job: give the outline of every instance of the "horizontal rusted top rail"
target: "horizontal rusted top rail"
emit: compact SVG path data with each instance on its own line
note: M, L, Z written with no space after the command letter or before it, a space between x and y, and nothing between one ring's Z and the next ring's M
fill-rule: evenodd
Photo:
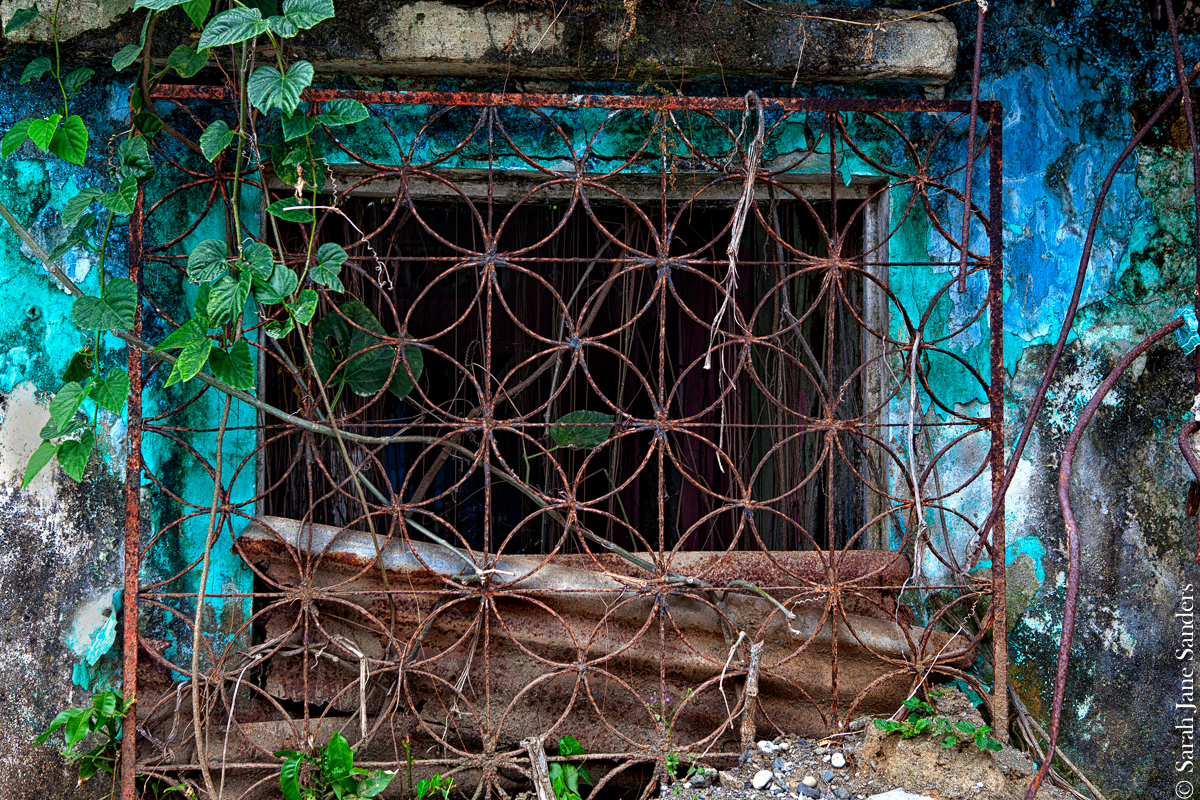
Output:
M364 103L399 105L440 105L490 107L683 110L700 111L743 111L747 106L743 97L641 96L589 94L542 94L421 91L386 91L309 89L302 94L307 102L325 102L336 99L353 99ZM762 97L763 110L788 112L801 111L878 111L970 113L970 101L907 98L895 99L799 98L776 98ZM229 89L220 86L160 85L153 90L152 98L168 100L224 100L230 97ZM1001 104L995 101L981 101L978 105L981 117L991 119L1000 112Z

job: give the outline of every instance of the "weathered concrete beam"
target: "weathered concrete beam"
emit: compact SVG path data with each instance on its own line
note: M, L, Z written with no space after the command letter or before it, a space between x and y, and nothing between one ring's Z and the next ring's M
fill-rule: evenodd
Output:
M706 3L697 10L639 13L636 19L622 15L576 19L509 9L499 5L473 6L418 0L355 18L338 16L338 33L316 31L304 39L304 46L330 70L395 75L424 75L561 80L641 80L664 77L676 81L737 74L790 82L894 82L941 87L953 76L957 50L956 28L942 16L876 8L848 8L772 3L769 11L734 2Z
M674 11L640 9L633 15L616 10L584 17L508 8L500 4L455 4L433 0L396 1L338 0L336 17L299 36L292 54L312 61L322 71L399 78L458 77L483 80L598 81L692 80L737 75L790 83L896 83L938 88L954 75L958 38L954 26L942 16L881 8L850 8L776 3L767 8L727 0ZM142 12L128 13L133 0L79 0L63 18L60 33L74 56L108 57L138 37ZM156 28L155 53L164 57L191 32L190 24L178 8L169 11ZM4 45L49 41L49 26L38 21L11 37L0 37ZM0 20L6 21L24 0L0 0Z

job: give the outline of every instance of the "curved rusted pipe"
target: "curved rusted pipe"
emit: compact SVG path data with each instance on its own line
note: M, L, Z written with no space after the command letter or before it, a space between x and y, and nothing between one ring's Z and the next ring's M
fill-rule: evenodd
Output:
M1183 319L1175 319L1153 333L1126 354L1106 377L1082 412L1068 439L1059 467L1058 498L1068 538L1068 570L1063 624L1058 656L1048 742L1046 757L1025 796L1025 800L1033 800L1053 761L1059 732L1065 685L1079 586L1081 560L1077 525L1070 502L1069 487L1073 460L1079 441L1095 413L1107 394L1134 360L1156 343L1183 325Z

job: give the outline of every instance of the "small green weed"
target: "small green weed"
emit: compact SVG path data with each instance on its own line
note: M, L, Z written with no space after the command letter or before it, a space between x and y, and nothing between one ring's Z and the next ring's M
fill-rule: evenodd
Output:
M936 710L928 703L913 696L902 703L910 712L903 721L875 719L874 726L887 734L898 733L905 739L912 738L926 733L941 741L942 747L951 748L963 741L973 741L980 750L998 751L1002 749L1001 743L989 735L993 727L985 725L977 727L968 721L962 720L952 724L945 717L935 716Z
M432 797L432 792L436 791L441 793L443 800L448 800L450 790L454 787L455 783L453 778L443 778L440 774L436 774L430 779L423 779L418 781L416 789L417 800L423 800L427 796Z
M63 728L66 747L64 753L69 763L79 762L79 783L89 779L101 771L115 775L124 715L132 705L132 701L126 702L119 693L112 692L94 694L91 707L70 708L59 712L47 730L37 737L34 744L40 744L48 740L57 729ZM100 736L100 741L85 753L76 753L76 746L93 734Z
M593 782L581 758L578 763L566 762L555 762L548 765L548 772L556 800L582 800L579 788L580 779L589 785ZM562 736L558 743L559 756L565 757L585 754L585 750L575 738L570 736Z
M110 797L115 790L119 763L123 719L134 703L133 699L126 701L118 692L104 692L93 695L91 706L65 709L58 714L47 729L35 739L35 745L45 742L58 730L62 728L66 747L64 753L69 764L77 762L80 785L100 772L112 775L112 789L106 797ZM191 788L182 784L173 784L157 776L137 775L140 797L157 797L176 792L194 796ZM76 747L93 735L98 738L97 743L84 753L77 752Z
M284 760L280 774L280 786L286 800L324 800L331 797L341 800L356 800L375 797L383 791L395 777L395 773L376 769L371 771L353 767L354 753L341 733L335 733L329 742L320 752L318 757L295 751L281 750L273 755ZM303 769L307 763L311 769Z

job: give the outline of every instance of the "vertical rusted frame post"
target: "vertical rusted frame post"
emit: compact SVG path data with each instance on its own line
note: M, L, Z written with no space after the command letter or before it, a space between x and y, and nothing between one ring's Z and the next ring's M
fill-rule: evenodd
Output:
M121 800L136 800L136 746L138 639L138 600L140 553L140 493L142 462L140 450L142 373L142 352L133 346L127 346L130 387L127 412L124 550L124 582L122 612L123 642L123 696L132 704L124 719L121 752ZM142 331L142 319L140 302L142 283L144 194L140 187L129 223L128 276L137 286L137 303L133 333L140 338Z
M988 219L989 235L989 323L991 331L991 372L988 392L991 426L991 463L993 504L1004 491L1005 461L1004 423L1003 280L1002 236L1003 200L1002 173L1003 169L1002 110L998 103L991 103L989 116L990 186ZM1008 742L1006 570L1006 545L1004 508L1001 497L992 531L992 574L993 675L992 710L994 734L1002 742Z

